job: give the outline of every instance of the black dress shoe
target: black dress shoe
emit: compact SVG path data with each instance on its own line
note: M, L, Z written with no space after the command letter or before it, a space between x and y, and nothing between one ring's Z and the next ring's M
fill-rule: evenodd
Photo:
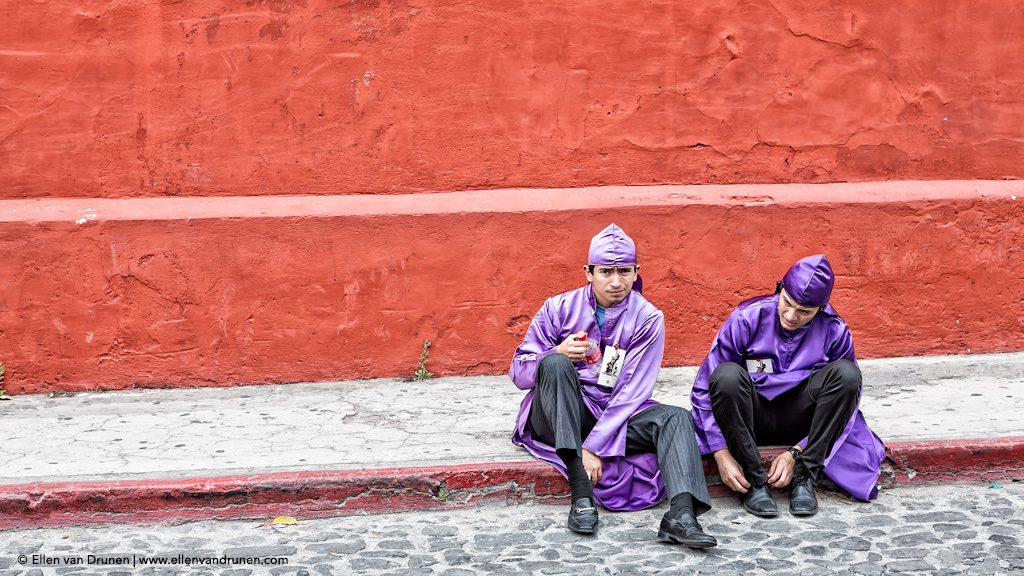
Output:
M588 497L584 497L576 500L572 503L568 517L568 526L571 531L581 534L594 534L598 524L598 513L592 498Z
M804 476L797 476L792 480L790 488L790 513L795 516L809 516L815 514L818 509L818 505L812 479Z
M770 485L766 484L759 486L750 488L747 493L740 495L742 506L749 512L757 516L766 517L773 517L778 515L778 508L771 493Z
M714 537L704 533L701 527L692 513L686 513L677 518L670 518L666 515L661 522L657 538L660 542L677 543L696 548L709 548L717 545L717 541Z

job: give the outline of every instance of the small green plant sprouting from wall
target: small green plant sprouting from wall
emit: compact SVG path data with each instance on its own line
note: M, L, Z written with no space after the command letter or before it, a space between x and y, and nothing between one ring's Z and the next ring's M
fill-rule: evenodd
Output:
M429 358L429 348L432 344L428 339L424 343L420 359L418 368L412 379L417 381L429 379L434 375L431 372L427 370L426 365Z

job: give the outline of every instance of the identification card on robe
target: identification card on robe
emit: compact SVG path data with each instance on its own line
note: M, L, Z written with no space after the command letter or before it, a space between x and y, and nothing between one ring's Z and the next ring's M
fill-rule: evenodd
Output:
M606 346L602 359L599 365L599 373L597 385L614 389L625 360L626 355L626 351L615 346Z
M746 360L746 366L748 373L752 374L759 373L774 373L773 370L771 358L762 358L760 359L750 359Z

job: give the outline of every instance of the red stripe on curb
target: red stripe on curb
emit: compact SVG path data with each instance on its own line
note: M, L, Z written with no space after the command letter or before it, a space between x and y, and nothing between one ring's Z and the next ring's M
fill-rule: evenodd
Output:
M1024 437L1006 437L1004 438L904 442L894 443L888 447L880 484L884 487L907 484L936 483L1001 478L1024 479Z
M533 461L349 471L317 471L170 480L71 482L10 485L0 488L0 530L105 523L176 523L206 519L268 519L281 514L303 519L360 514L371 514L470 507L484 501L524 502L566 502L566 481L548 465ZM883 486L966 482L997 478L1024 479L1024 437L1005 438L891 443L879 483ZM719 482L713 463L706 458L705 469L714 497L729 493ZM780 449L763 449L762 456L770 460Z

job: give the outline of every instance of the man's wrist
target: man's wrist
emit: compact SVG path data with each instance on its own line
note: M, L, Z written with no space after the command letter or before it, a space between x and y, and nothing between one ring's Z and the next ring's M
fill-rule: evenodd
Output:
M802 454L801 450L796 447L790 447L786 450L793 456L794 460L798 460Z

